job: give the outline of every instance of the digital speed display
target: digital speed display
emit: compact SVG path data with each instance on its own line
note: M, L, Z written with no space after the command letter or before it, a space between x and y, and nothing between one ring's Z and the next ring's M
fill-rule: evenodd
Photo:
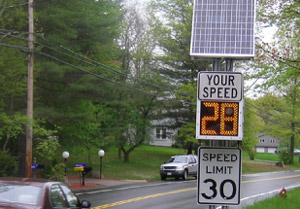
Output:
M213 140L236 140L241 141L243 137L244 109L243 86L243 77L241 73L231 72L220 72L210 71L206 72L200 71L198 74L197 103L196 124L196 139Z
M207 101L201 102L200 121L200 135L219 136L239 136L238 130L239 122L239 102L222 102Z

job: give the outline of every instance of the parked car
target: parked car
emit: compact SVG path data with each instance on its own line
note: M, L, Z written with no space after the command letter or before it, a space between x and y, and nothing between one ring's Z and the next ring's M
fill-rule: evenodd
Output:
M300 154L300 149L294 149L294 153L296 154Z
M184 181L185 180L190 176L197 178L197 170L198 164L196 155L175 155L177 156L172 156L169 160L160 166L160 172L161 180L166 180L166 178L173 177L177 180L181 177Z
M10 178L0 178L0 208L7 209L44 209L65 208L63 209L71 208L73 209L90 208L90 204L89 201L84 200L80 202L76 195L64 184L60 182L41 180L32 179Z

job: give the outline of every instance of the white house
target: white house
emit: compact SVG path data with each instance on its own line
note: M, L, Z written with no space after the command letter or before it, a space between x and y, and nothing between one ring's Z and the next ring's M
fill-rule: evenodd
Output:
M258 135L259 140L257 146L255 148L256 151L262 153L274 153L278 152L278 151L280 144L280 139L274 137L266 134L264 133L262 133Z
M151 145L160 146L171 147L175 142L175 136L178 132L178 128L174 128L172 127L175 123L175 119L169 118L163 118L165 119L157 120L152 120L151 123L152 124L150 128L149 129L150 143Z

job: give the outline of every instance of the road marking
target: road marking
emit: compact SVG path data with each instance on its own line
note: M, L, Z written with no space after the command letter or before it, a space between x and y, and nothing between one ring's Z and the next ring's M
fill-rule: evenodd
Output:
M242 183L250 183L263 181L278 180L282 179L295 178L300 177L300 175L296 175L292 176L278 177L271 178L259 179L254 180L242 181Z
M102 209L116 206L128 203L139 201L152 198L164 196L172 194L174 194L191 191L197 190L196 186L192 188L188 188L186 189L176 190L172 191L163 193L159 193L151 195L144 196L130 199L116 202L99 206L95 207L90 208L92 209ZM267 181L285 179L292 178L296 178L300 177L300 175L295 175L293 176L278 177L270 178L260 179L244 181L240 182L242 183L250 183L263 181ZM245 197L247 198L243 198L242 201L249 198Z
M185 192L196 190L196 188L186 188L188 189L184 189L172 191L163 193L159 193L151 195L144 196L130 199L113 203L109 204L102 205L102 206L94 207L91 209L102 209L107 208L124 204L132 202L134 202L147 199L158 197L165 196L167 195L180 193Z

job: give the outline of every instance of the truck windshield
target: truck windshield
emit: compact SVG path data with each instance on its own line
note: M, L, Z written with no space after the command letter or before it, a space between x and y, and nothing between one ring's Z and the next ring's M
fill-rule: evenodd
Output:
M175 156L171 158L167 161L170 163L172 162L175 163L187 163L188 161L187 157L183 156Z

